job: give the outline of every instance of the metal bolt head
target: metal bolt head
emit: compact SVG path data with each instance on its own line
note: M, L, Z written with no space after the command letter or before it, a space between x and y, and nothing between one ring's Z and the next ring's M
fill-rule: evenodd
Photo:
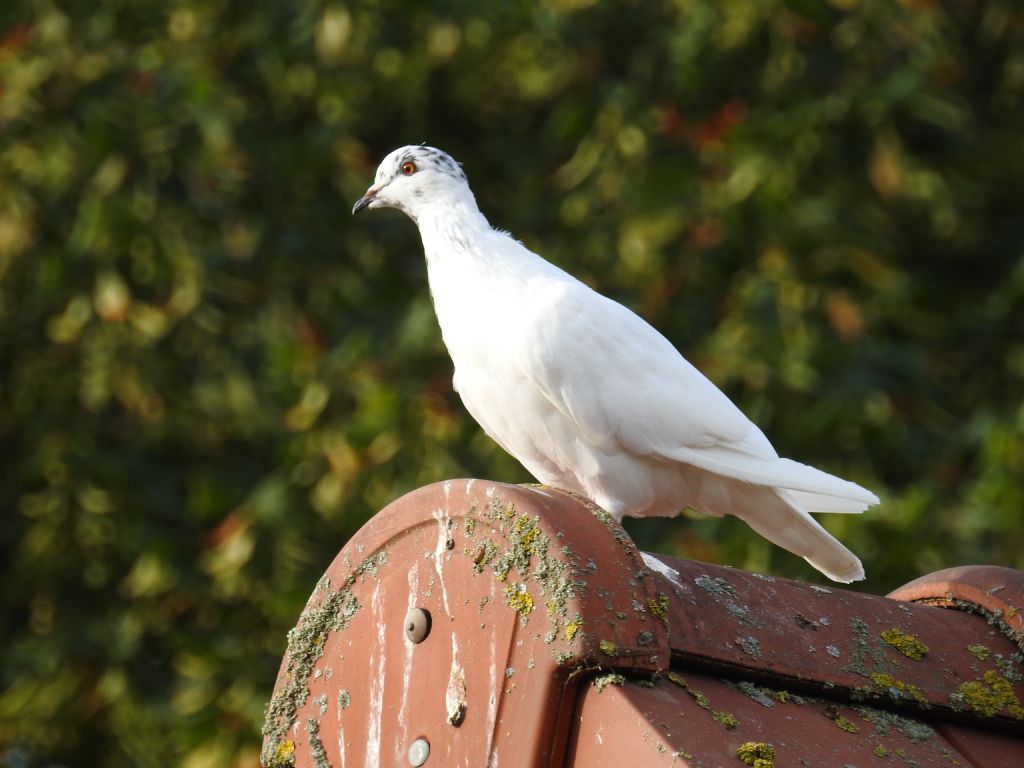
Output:
M408 752L408 760L411 767L418 768L425 764L429 756L430 749L429 742L424 738L417 738L410 746Z
M406 637L414 644L420 644L429 634L431 626L431 618L429 613L426 609L420 608L413 608L407 613L404 624Z

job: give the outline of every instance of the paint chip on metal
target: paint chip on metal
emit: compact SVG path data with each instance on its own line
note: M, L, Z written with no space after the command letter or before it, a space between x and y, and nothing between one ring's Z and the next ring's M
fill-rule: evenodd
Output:
M457 727L461 725L465 717L467 709L467 696L465 675L462 669L457 663L453 663L445 695L445 701L447 721L450 725Z

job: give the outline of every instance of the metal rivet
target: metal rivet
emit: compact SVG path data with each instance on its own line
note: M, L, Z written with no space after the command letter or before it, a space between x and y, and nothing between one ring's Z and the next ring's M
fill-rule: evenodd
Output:
M407 613L404 624L406 637L414 644L420 644L429 634L431 626L431 618L429 613L426 609L420 608L414 608Z
M429 756L430 748L428 741L423 738L418 738L409 746L408 757L409 764L415 768L419 768L425 764Z

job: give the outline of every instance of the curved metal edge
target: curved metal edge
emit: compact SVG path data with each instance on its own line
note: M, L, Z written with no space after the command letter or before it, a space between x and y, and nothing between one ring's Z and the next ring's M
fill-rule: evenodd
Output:
M383 550L392 538L425 522L462 526L464 534L478 546L471 554L478 572L489 573L505 584L513 574L518 577L515 584L530 591L534 601L531 611L510 595L524 616L543 609L549 621L548 640L559 667L611 666L656 672L668 668L670 654L665 598L657 590L640 553L628 534L608 513L576 494L546 486L509 484L473 479L454 479L428 485L404 495L384 508L353 537L339 556L352 550L362 553Z
M980 613L994 626L998 628L1024 651L1024 572L1004 567L981 565L969 565L940 570L916 579L889 593L888 597L896 600L921 603Z
M421 488L394 501L369 520L343 547L317 585L288 638L288 645L268 707L262 761L264 765L292 765L296 741L288 736L307 703L310 678L332 633L345 629L361 607L358 594L364 581L377 578L378 569L395 567L399 553L409 554L403 538L437 541L437 552L424 554L438 558L445 549L467 569L500 582L506 608L519 612L518 625L543 638L550 653L542 663L554 684L563 687L571 671L607 667L655 672L669 668L670 658L665 596L657 592L638 550L623 529L608 514L573 495L550 488L519 486L479 480L449 480ZM425 529L434 526L438 533L423 536ZM318 742L316 733L309 734L309 743Z

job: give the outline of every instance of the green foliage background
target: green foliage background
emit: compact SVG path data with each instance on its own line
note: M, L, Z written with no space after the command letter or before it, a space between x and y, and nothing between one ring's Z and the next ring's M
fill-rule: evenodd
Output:
M524 471L479 433L450 389L451 370L432 315L418 235L398 214L349 215L382 156L397 145L427 141L462 159L482 208L493 223L648 318L759 423L782 453L859 481L882 494L883 504L866 515L825 521L866 561L868 591L883 592L929 570L973 561L1024 568L1024 18L1012 2L746 0L326 3L307 1L5 0L0 15L0 765L255 767L263 712L288 630L318 577L349 535L396 495L457 475L527 481ZM630 525L645 548L818 581L804 562L769 546L734 520L671 521Z

